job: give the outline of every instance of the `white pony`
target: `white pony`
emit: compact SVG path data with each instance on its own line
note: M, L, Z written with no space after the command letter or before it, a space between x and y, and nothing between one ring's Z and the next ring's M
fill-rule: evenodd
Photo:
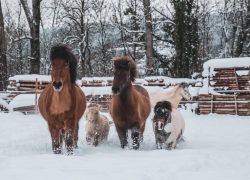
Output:
M85 125L86 136L86 140L88 143L89 144L96 146L102 143L107 141L110 128L110 123L107 117L99 113L100 108L99 105L95 104L90 104L85 115L87 122L86 127Z
M191 100L192 97L188 89L188 84L186 83L181 83L177 85L168 90L161 93L150 93L150 97L151 105L152 108L155 107L156 103L160 101L167 101L171 102L172 106L173 109L177 109L180 102L182 98L186 99L187 100Z
M185 128L185 122L182 116L178 110L172 107L171 103L168 101L158 101L154 109L153 127L155 135L156 147L162 149L165 144L165 148L170 150L175 148L178 143L182 138Z

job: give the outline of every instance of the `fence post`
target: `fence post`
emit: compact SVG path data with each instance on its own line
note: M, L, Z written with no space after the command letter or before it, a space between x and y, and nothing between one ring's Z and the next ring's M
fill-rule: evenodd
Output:
M238 115L238 111L237 102L237 94L234 94L235 106L235 114Z
M37 103L38 105L37 100L37 94L38 84L38 80L36 77L35 88L35 111L37 114L38 110Z
M213 103L214 95L212 93L212 95L211 99L212 97L211 102L211 106L210 113L213 113Z

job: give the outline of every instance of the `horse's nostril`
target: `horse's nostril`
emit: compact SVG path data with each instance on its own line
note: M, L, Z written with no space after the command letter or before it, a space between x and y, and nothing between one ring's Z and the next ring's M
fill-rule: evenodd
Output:
M53 85L56 89L60 89L62 85L62 82L60 81L55 81L54 80Z

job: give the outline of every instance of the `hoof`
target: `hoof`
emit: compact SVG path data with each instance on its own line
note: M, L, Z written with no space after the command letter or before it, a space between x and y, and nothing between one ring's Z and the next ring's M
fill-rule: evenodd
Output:
M57 154L62 154L62 153L61 149L57 149L52 151L54 152L52 153Z
M134 150L138 150L140 146L140 144L138 143L134 144L133 142L132 147Z

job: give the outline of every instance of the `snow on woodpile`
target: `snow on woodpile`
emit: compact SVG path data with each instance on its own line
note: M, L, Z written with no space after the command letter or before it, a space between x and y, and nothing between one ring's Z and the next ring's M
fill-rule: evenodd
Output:
M250 57L244 57L240 58L235 58L217 59L213 59L208 61L204 63L203 67L204 69L202 74L204 78L203 83L203 88L201 88L200 93L201 94L207 94L211 93L212 94L225 93L229 92L232 93L235 91L246 91L250 90L250 82L249 84L250 76Z
M208 61L204 63L203 68L203 74L202 72L203 77L208 77L210 75L214 75L215 74L214 69L217 68L226 68L243 67L250 67L250 57L242 57L240 58L230 58L218 59L214 59L208 60ZM209 73L210 70L210 74Z
M86 94L84 95L102 95L100 96L104 95L107 95L112 94L111 87L109 86L103 86L99 87L81 87L82 91Z
M29 91L42 90L49 84L51 80L51 76L47 75L32 74L30 75L16 75L12 77L9 78L9 84L7 88L10 91Z
M90 86L100 85L105 86L111 85L112 81L113 81L113 77L86 77L82 78L82 85L85 86L89 85Z
M148 86L152 85L167 86L171 86L179 84L184 82L190 85L195 85L196 81L197 82L195 79L181 78L172 78L164 76L148 76L150 77L145 77L145 81L144 85L150 85Z
M31 74L29 75L16 75L12 77L9 78L9 81L14 81L18 82L21 81L36 81L36 78L39 82L44 81L50 82L51 80L51 76L49 75L41 75L35 74Z

